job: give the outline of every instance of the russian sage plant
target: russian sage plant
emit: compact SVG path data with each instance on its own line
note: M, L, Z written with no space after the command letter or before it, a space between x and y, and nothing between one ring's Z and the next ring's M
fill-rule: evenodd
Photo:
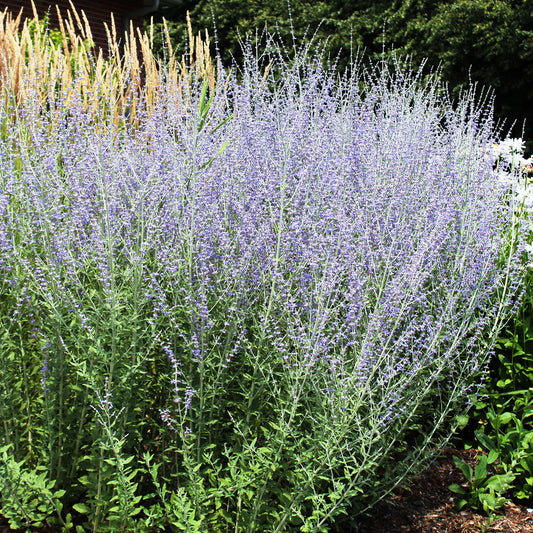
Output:
M519 233L512 197L498 180L494 158L486 154L495 139L490 112L467 95L453 106L435 79L423 82L419 73L390 64L368 73L359 68L343 78L322 69L318 60L304 50L288 63L274 53L267 69L249 53L241 70L220 73L215 88L193 76L173 91L175 98L142 114L142 97L137 103L137 127L94 121L79 101L63 101L61 129L48 127L59 115L32 111L30 99L19 110L20 119L4 128L0 144L0 391L2 464L47 475L40 483L50 503L44 522L70 524L62 509L74 512L74 521L87 530L260 531L327 531L346 514L354 518L423 466L447 440L482 372L501 326L515 304L521 280ZM1 506L12 517L17 509L5 480L0 480ZM34 514L26 509L15 524L31 525ZM1 110L3 124L12 120L10 110Z

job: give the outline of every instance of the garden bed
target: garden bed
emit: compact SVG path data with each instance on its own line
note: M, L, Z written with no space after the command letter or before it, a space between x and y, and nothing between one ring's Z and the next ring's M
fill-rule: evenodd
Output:
M484 530L479 524L486 524L487 517L469 509L458 511L453 499L453 494L447 487L454 483L461 484L466 480L452 460L454 455L474 466L478 452L474 449L468 450L446 449L433 465L414 479L407 488L397 490L390 501L378 504L373 510L371 516L366 518L357 533L382 533L386 532L403 533L472 533ZM497 533L526 533L533 530L533 509L509 501L499 513L499 517L490 526L487 531Z
M502 329L518 306L532 240L524 207L529 200L521 138L499 141L490 110L469 93L454 102L440 81L395 60L340 76L322 67L322 54L305 45L286 61L286 50L269 40L260 58L249 44L243 70L213 72L204 58L192 65L158 64L151 55L148 38L139 40L146 76L119 55L96 71L81 42L75 53L63 34L61 51L36 26L22 30L28 47L6 51L5 66L15 57L31 57L30 65L48 65L52 51L60 66L22 70L5 87L5 102L0 107L0 467L0 526L36 531L155 532L159 531L344 533L361 526L362 514L427 465L469 419L464 414L476 399ZM531 497L528 421L533 405L529 388L515 410L505 398L483 418L499 440L477 430L473 436L492 452L475 471L475 490L463 502L484 509L500 509L511 486L518 487L517 497ZM362 526L369 531L469 531L484 519L456 512L449 491L451 467L438 458L433 467L373 513L380 521ZM499 374L495 385L516 396L518 380ZM21 91L20 79L32 80L31 90ZM510 465L502 475L492 473L495 465ZM500 358L507 371L517 360ZM57 73L72 72L73 84ZM523 442L515 451L504 442Z

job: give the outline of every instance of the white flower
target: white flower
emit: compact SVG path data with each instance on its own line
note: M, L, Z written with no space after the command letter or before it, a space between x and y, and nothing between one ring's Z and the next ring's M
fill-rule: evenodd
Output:
M533 174L533 156L530 157L526 159L522 159L521 164L521 171L527 174Z
M522 164L524 160L520 153L511 153L506 156L506 160L509 165L510 165L512 169L521 169L523 165Z
M501 160L511 166L511 168L522 168L523 156L525 146L525 142L520 138L509 138L504 140L499 144L494 144L491 149L493 154L497 154L497 157L501 158Z
M531 244L526 244L524 247L524 249L528 255L528 259L529 259L533 258L533 245ZM529 262L526 266L526 268L533 268L533 262Z
M498 180L503 186L508 187L512 185L516 182L516 180L512 173L509 172L505 170L499 169L497 172L497 178Z
M515 189L516 197L515 197L517 202L527 208L531 208L533 205L533 188L520 184L518 184Z
M525 147L525 142L520 138L508 138L500 143L500 149L503 155L504 152L510 153L523 155Z

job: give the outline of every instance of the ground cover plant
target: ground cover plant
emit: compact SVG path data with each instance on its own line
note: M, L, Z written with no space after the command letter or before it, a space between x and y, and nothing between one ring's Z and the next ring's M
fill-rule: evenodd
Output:
M481 395L477 398L469 415L469 422L462 436L467 448L475 446L487 455L481 455L477 466L474 470L463 461L456 459L468 482L468 488L455 483L451 488L459 495L457 501L459 508L468 505L473 508L485 511L489 516L489 523L496 518L495 512L511 499L527 505L533 501L533 426L531 420L533 413L531 312L532 308L532 265L530 261L525 276L525 290L520 307L503 331L499 339L481 390ZM518 214L524 225L530 225L531 211L533 200L531 193L531 178L533 174L532 158L524 159L524 142L520 139L508 139L492 147L497 158L497 167L500 181L509 185L517 201ZM527 244L526 251L531 252L532 246Z
M323 69L320 57L304 46L290 62L271 38L262 57L248 47L244 64L209 78L192 66L177 77L161 62L153 87L132 92L115 116L79 97L55 98L53 105L34 92L24 99L6 83L2 85L7 104L0 109L0 368L0 506L13 528L49 523L80 531L326 531L358 516L424 465L448 439L492 352L499 330L516 303L522 279L525 229L516 215L516 198L498 178L497 159L490 149L496 139L489 107L477 105L471 92L453 105L438 82L402 65L384 63L367 72L355 65L344 77ZM73 71L73 86L82 86L84 71Z

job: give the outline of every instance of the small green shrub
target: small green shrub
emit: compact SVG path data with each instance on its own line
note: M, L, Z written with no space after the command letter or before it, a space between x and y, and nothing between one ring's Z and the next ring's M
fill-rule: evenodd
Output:
M463 462L460 467L469 484L467 491L456 485L449 488L461 496L458 503L460 507L465 505L491 513L503 505L512 498L530 504L533 500L533 271L530 263L533 246L525 245L523 255L523 262L528 268L525 273L525 291L519 308L497 342L495 354L491 361L482 392L482 396L474 404L469 426L473 433L472 444L489 455L480 457L480 461L474 473ZM530 194L531 160L523 160L523 144L518 140L510 140L495 149L501 150L500 159L506 166L502 179L508 179L513 174L509 184L516 194L518 201L517 207L524 226L529 227L533 202Z

